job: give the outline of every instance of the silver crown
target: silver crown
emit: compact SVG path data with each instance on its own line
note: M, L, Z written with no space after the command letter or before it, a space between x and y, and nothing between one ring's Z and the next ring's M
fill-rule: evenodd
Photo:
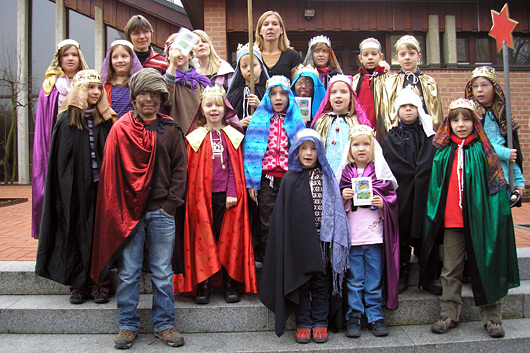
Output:
M249 51L249 43L247 43L243 45L239 43L236 52L236 56L238 56L240 52L240 51L245 50ZM254 45L253 46L253 52L259 54L259 56L261 56L261 52L258 46Z
M276 76L272 76L267 82L267 88L280 84L284 85L286 87L290 87L290 80L284 76L282 75L274 75Z
M315 44L319 43L323 43L327 45L327 46L331 48L331 42L329 38L323 35L319 35L314 37L308 42L309 48L312 48Z
M332 84L337 81L341 81L346 83L350 86L354 85L353 84L352 81L352 77L348 75L344 75L340 74L338 75L336 75L331 78L328 84L328 87L331 87Z

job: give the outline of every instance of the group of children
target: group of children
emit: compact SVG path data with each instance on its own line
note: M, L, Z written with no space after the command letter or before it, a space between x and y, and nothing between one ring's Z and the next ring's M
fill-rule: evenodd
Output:
M383 58L380 42L370 37L360 44L361 71L353 77L343 75L328 38L320 35L310 40L307 58L294 72L292 84L285 76L268 77L259 49L253 48L254 68L249 65L249 45L238 48L236 69L228 90L214 86L191 65L193 54L184 55L172 45L174 34L167 39L165 52L170 64L165 74L169 95L165 110L178 122L186 137L188 179L183 232L183 271L174 278L174 292L193 293L197 304L208 304L213 286L223 285L226 303L239 302L239 292L258 293L256 268L262 266L258 297L276 316L276 334L282 335L288 315L296 313L296 342L327 342L329 321L336 314L345 322L347 337L360 337L363 314L374 336L387 336L382 307L398 308L398 293L406 289L412 246L420 258L420 285L429 289L439 276L439 247L443 243L445 252L441 274L442 297L440 318L431 331L443 334L458 324L461 305L461 286L465 258L470 265L472 287L483 323L492 337L502 337L500 298L519 283L513 228L506 184L508 162L516 162L515 185L518 190L523 186L520 148L505 148L506 120L503 95L493 68L484 67L476 69L466 88L466 98L453 101L444 120L435 79L419 72L418 61L421 57L419 44L413 36L403 36L396 44L397 58L402 70L391 75L380 65ZM98 136L106 137L111 121L132 109L126 81L142 67L128 41L116 41L108 51L101 74L82 71L73 86L84 93L67 100L63 110L87 118L73 121L67 114L59 119L51 157L60 160L59 135L67 122L87 131L86 155L91 155L92 167L84 197L93 207L97 188L97 169L103 149ZM38 273L48 277L47 253L53 245L39 244ZM305 121L294 97L312 97L311 119ZM58 170L48 170L49 191L60 189L52 177ZM53 225L55 215L45 215L42 230ZM341 295L347 298L347 309L336 311L342 305ZM254 77L255 94L250 93L251 69ZM84 280L70 281L75 286L84 287ZM91 97L95 85L100 92Z

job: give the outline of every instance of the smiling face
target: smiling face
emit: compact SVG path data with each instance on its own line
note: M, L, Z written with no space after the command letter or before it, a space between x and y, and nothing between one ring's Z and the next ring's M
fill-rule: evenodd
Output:
M272 105L273 111L278 113L285 112L288 106L288 92L284 90L283 89L280 85L279 85L272 87L269 92L270 100Z
M116 45L111 51L111 64L117 76L125 76L130 74L131 68L131 56L129 52L124 45Z
M332 109L335 114L343 114L348 113L351 97L351 92L348 86L345 82L338 81L334 83L330 89L330 94L329 98Z
M259 32L265 41L271 41L273 42L279 40L280 35L283 33L283 29L277 16L272 14L265 18Z
M310 169L315 167L318 159L318 155L316 147L314 141L304 141L299 147L298 157L302 166L302 168L306 169Z
M77 47L72 45L67 49L60 53L60 65L64 73L71 79L77 73L79 69L80 63L79 53Z
M99 83L89 83L88 88L88 94L87 101L89 106L94 106L92 105L98 104L97 103L101 97L102 93L102 85Z
M454 134L459 138L464 139L468 137L472 133L474 128L471 113L468 114L460 112L459 111L458 115L450 120L451 128Z
M354 161L357 168L365 168L372 160L372 141L370 136L366 135L361 135L354 138L351 142L351 155Z
M297 96L302 97L312 97L314 93L314 83L312 79L310 77L300 76L296 82L295 85L295 89Z
M250 85L250 58L249 54L246 54L241 57L239 65L240 65L240 70L242 75L245 80L245 85ZM260 76L262 71L262 68L259 59L254 56L253 60L254 74L254 83L259 83Z
M374 69L378 66L380 62L383 58L384 57L382 53L380 53L377 49L373 48L367 48L369 49L364 49L359 56L359 60L365 69L370 69L368 70Z
M421 53L418 53L418 51L412 48L407 47L404 43L398 48L396 58L399 63L402 70L406 72L416 72L419 59L421 59Z
M135 106L138 113L144 121L150 121L155 119L158 111L160 107L162 98L160 92L149 92L143 91L139 92L132 102Z
M201 103L201 109L204 116L206 120L206 125L211 128L218 129L224 127L223 120L225 113L225 106L222 97L218 96L208 96L204 97Z
M472 85L472 90L473 94L477 100L482 106L487 107L492 107L494 100L494 94L495 90L490 80L484 77L478 77L473 80Z
M409 104L403 104L405 105L401 105L398 111L398 115L401 121L404 123L408 125L412 124L417 120L418 116L418 109L415 105Z
M135 50L139 52L147 52L151 43L151 38L152 34L150 30L146 28L135 28L130 34L130 38Z

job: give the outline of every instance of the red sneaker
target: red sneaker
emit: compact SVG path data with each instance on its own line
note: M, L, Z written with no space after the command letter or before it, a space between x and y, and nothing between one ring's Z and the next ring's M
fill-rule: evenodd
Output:
M309 343L311 340L311 329L309 328L297 328L295 341L299 343Z
M327 342L328 338L327 327L314 327L313 330L312 334L313 336L313 341L316 343L323 343Z

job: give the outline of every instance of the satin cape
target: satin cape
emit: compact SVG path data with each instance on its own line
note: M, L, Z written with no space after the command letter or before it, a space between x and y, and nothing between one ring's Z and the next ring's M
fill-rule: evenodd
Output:
M254 257L248 212L248 204L240 143L242 142L244 135L229 125L220 130L226 141L230 163L233 168L237 194L237 202L235 206L225 210L221 231L217 244L212 229L213 225L212 202L212 180L213 164L211 143L209 130L204 127L199 127L188 135L186 141L188 157L188 190L186 202L186 212L184 228L184 274L174 275L174 286L175 292L192 292L197 284L213 276L221 270L221 266L225 268L229 276L236 281L243 284L245 293L257 293L257 286Z
M482 145L479 140L474 140L464 148L464 187L462 205L466 250L475 305L492 304L506 295L509 289L520 285L512 216L507 194L503 188L491 195L488 183L488 162ZM434 273L438 259L438 244L443 243L444 216L449 180L457 146L455 142L451 141L443 149L437 152L434 158L428 195L425 222L425 229L420 262L420 285L425 285L427 281L435 277Z
M96 207L97 185L93 179L91 152L89 141L89 133L87 129L80 130L74 126L68 126L71 114L67 111L60 115L54 129L50 149L39 241L35 271L37 275L48 278L56 282L76 288L86 288L89 283L95 211ZM101 166L105 142L112 125L112 120L107 120L93 127L96 162Z

